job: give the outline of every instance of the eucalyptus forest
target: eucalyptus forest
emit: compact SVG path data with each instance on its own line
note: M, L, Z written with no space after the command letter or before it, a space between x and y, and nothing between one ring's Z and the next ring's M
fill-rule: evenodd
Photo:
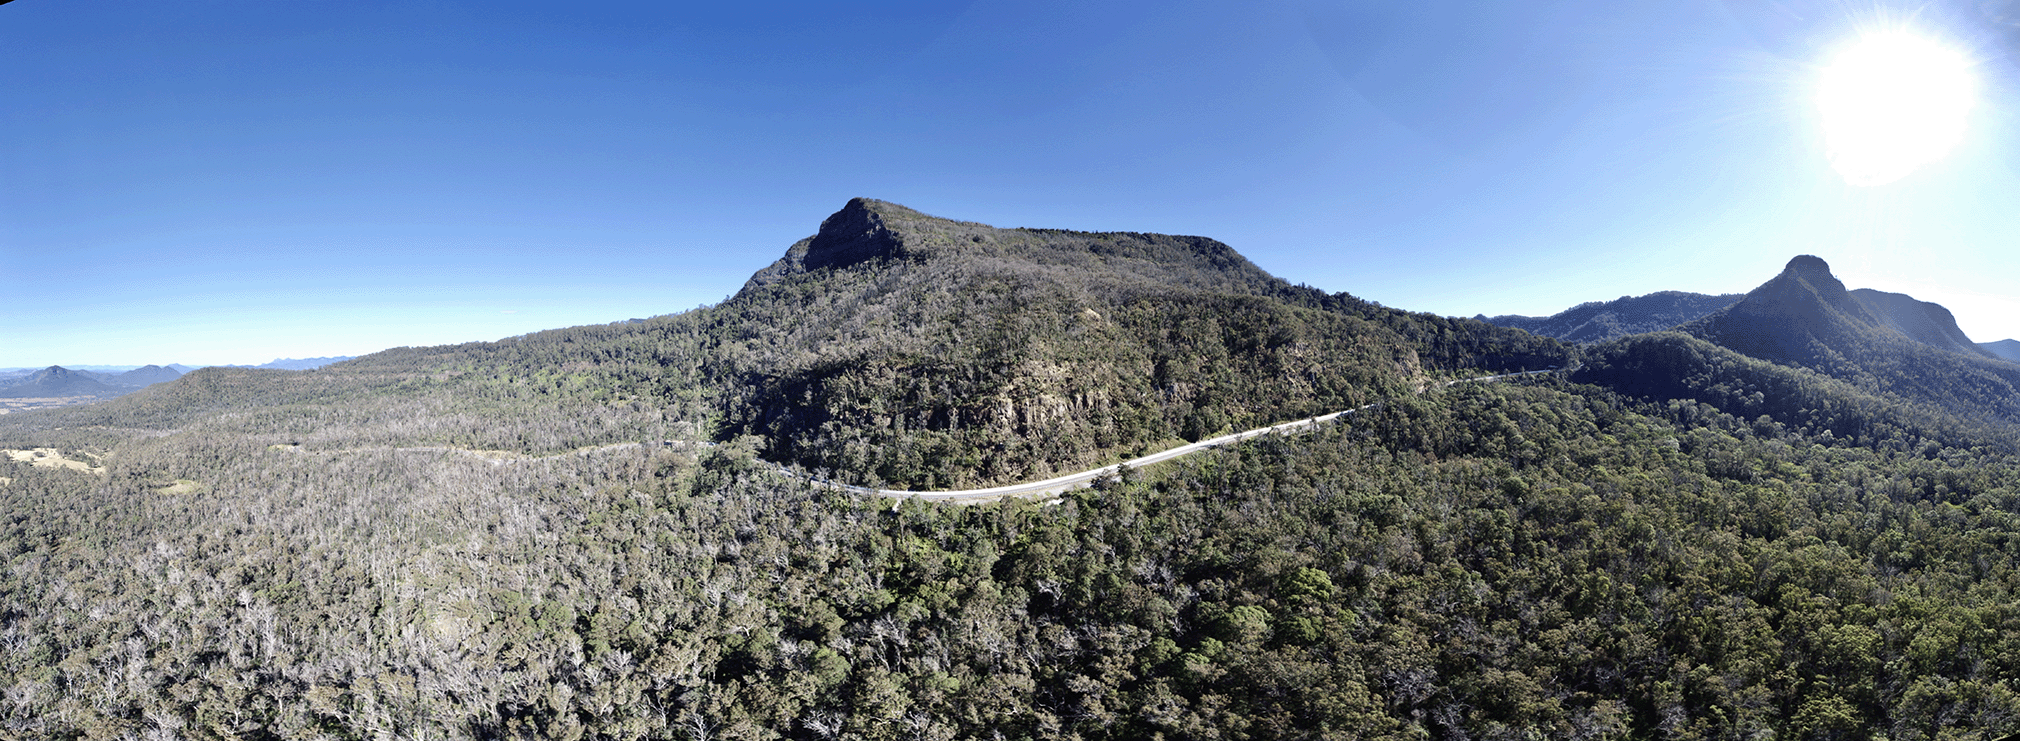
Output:
M858 198L722 303L668 316L445 347L399 348L307 371L209 367L106 403L0 416L0 449L54 449L103 471L0 462L0 737L75 739L1531 739L1986 739L2020 730L2020 457L2013 364L1927 346L1833 296L1835 279L1805 263L1702 321L1582 346L1484 322L1412 313L1280 281L1212 239L993 228ZM959 505L863 496L815 480L934 491L1043 479L1238 430L1353 408L1334 423L1204 451L1051 498ZM1777 332L1744 334L1749 316Z

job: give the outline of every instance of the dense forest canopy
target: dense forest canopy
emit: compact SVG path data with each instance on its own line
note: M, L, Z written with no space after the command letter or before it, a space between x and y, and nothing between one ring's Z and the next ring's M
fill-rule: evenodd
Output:
M102 464L103 474L0 458L0 735L29 738L1091 739L1986 738L2019 730L2020 450L2011 423L1829 370L1765 360L1682 332L1627 337L1585 349L1479 321L1423 316L1282 282L1211 239L993 228L858 199L723 303L680 314L457 346L397 349L309 371L208 368L108 403L0 417L0 448L49 450ZM873 499L815 485L792 469L881 485L941 488L1032 479L1210 435L1353 406L1361 411L1303 434L1273 435L1159 465L1047 502L1005 500L971 507ZM1447 381L1556 365L1566 372L1473 384Z

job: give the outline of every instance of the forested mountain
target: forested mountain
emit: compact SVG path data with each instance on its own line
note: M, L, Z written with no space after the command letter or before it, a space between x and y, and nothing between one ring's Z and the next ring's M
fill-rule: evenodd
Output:
M2020 421L2020 366L1998 359L1965 338L1946 309L1901 295L1866 290L1847 291L1822 259L1806 255L1793 258L1782 273L1751 292L1738 303L1679 328L1683 331L1756 358L1817 370L1871 391L1937 404L1954 413Z
M1729 306L1743 298L1741 294L1709 295L1676 291L1663 291L1637 297L1624 296L1613 301L1584 303L1549 317L1506 315L1489 318L1482 315L1474 318L1500 326L1522 329L1541 335L1578 343L1595 343L1627 335L1667 330Z
M1893 330L1908 338L1925 345L1968 356L1995 357L1994 353L1971 341L1956 324L1954 317L1949 310L1935 303L1919 301L1907 295L1867 289L1855 289L1848 292L1849 296L1867 311L1877 324Z
M111 384L138 388L174 380L182 375L183 371L173 368L155 365L150 365L125 372L111 378Z
M1576 348L1480 322L1412 314L1280 282L1212 239L992 228L858 199L722 304L670 316L447 347L400 348L309 371L206 368L105 404L0 416L0 448L50 451L0 460L0 738L1084 739L1989 738L2020 730L2020 449L2009 425L1671 331ZM1260 439L1159 465L1048 502L896 503L819 487L772 462L827 468L844 480L943 486L1032 476L1224 429L1295 417L1336 404L1363 408L1309 433ZM1485 384L1446 381L1550 364L1576 370ZM104 473L35 464L57 457L102 464Z
M1285 283L1256 268L1226 245L1199 237L996 228L929 217L893 204L858 198L710 314L734 328L708 370L732 393L724 434L756 434L770 457L838 471L873 471L878 481L919 488L946 488L1037 479L1200 437L1356 406L1458 370L1520 370L1568 363L1568 347L1473 321L1414 315Z

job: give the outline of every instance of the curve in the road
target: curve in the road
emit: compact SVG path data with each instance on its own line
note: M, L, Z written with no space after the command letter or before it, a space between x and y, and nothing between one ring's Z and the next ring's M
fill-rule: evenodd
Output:
M805 477L821 485L862 494L902 499L907 498L965 503L977 503L1007 497L1033 497L1057 494L1090 485L1097 480L1115 477L1123 467L1136 468L1162 462L1193 453L1268 434L1301 431L1380 404L1377 402L1350 409L1207 439L1115 464L1040 481L977 489L945 491L918 491L870 488L841 483L806 475L784 466L777 467L789 475ZM1455 380L1440 385L1446 388L1460 383L1490 382L1508 378L1568 372L1575 368L1560 370L1555 369L1521 372Z

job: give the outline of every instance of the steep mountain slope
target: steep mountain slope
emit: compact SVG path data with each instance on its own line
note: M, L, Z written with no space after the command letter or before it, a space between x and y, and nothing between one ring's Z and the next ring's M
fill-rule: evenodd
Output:
M1967 341L1946 309L1899 295L1870 291L1858 295L1846 290L1822 259L1806 255L1793 258L1782 273L1751 292L1737 304L1680 327L1682 331L1756 358L1817 370L1866 390L1934 403L1958 414L2020 421L2020 367L1993 358Z
M1410 313L1286 283L1265 273L1224 244L1200 237L999 228L932 217L886 202L856 198L723 303L671 317L549 331L496 342L432 348L400 348L305 372L209 368L119 403L68 413L72 424L167 428L201 424L251 432L280 422L289 439L317 446L340 437L543 452L641 439L703 436L726 442L748 435L766 458L834 472L847 480L909 488L952 488L1046 478L1224 432L1324 413L1402 394L1440 377L1567 365L1573 349L1556 341L1479 322ZM486 423L505 413L521 416L522 429L505 434Z
M1578 343L1595 343L1631 334L1667 330L1729 306L1743 298L1741 294L1711 295L1674 291L1663 291L1636 297L1624 296L1613 301L1584 303L1549 317L1506 315L1489 318L1482 315L1474 318L1500 326L1523 329L1541 335Z
M1849 296L1866 310L1878 324L1893 330L1910 339L1928 346L1968 356L1997 357L1994 353L1979 346L1963 334L1949 310L1935 303L1919 301L1907 295L1867 289L1856 289L1848 292Z
M926 216L894 204L856 198L712 313L715 321L738 327L715 372L733 392L723 435L759 434L769 457L919 488L947 488L1035 479L1223 432L1347 408L1421 384L1428 375L1470 367L1501 371L1566 363L1568 348L1479 323L1408 315L1354 299L1292 286L1265 273L1219 242L1198 237L999 228Z
M2020 442L2010 426L1987 422L1978 416L1877 393L1822 373L1751 357L1677 331L1627 336L1589 348L1572 380L1601 386L1625 395L1667 404L1707 405L1744 419L1767 418L1799 434L1848 441L1861 447L1904 451L1918 448L1926 442L1961 448L1984 446L2020 453Z

